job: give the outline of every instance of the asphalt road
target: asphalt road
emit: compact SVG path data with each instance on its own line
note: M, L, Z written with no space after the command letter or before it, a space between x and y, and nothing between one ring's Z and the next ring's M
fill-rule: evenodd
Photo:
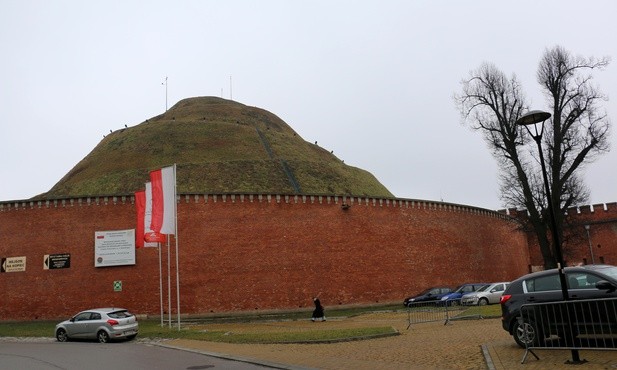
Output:
M88 369L94 370L125 369L138 370L142 369L147 370L160 369L171 370L176 369L189 370L212 369L265 369L265 367L247 363L228 360L191 352L167 348L136 342L122 342L102 344L95 342L75 342L61 343L53 341L37 342L2 342L0 344L0 370L26 369L33 370L79 370Z

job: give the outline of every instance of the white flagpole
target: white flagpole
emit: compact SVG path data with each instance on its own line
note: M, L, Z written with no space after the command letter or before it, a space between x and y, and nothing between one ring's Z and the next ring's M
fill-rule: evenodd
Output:
M163 292L162 261L161 243L157 241L157 245L159 254L159 283L160 305L160 313L161 327L165 326L164 325L164 315Z
M171 289L170 262L171 256L170 247L171 249L170 242L170 237L171 236L167 235L167 251L168 249L167 258L167 281L168 293L167 297L168 301L168 306L169 328L173 327L172 326L172 321L171 300Z
M161 242L156 242L156 247L158 248L159 270L159 285L160 307L160 324L162 328L164 325L164 313L163 290L162 260L162 250ZM144 213L144 231L149 232L150 228L152 200L151 195L151 183L146 181L145 186L145 195L146 201Z
M176 281L177 303L178 330L180 331L181 327L180 318L180 285L179 281L180 277L179 272L179 262L178 239L178 233L177 210L177 202L176 198L177 194L176 186L177 188L176 171L177 166L175 162L173 167L174 181L174 206L175 228L175 234L174 234L176 253Z

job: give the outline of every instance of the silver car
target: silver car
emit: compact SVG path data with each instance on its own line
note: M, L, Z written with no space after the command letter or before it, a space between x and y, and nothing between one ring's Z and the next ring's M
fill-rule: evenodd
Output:
M500 302L500 298L505 290L509 284L509 282L500 282L496 283L488 284L482 287L477 291L472 293L466 294L462 297L461 302L464 305L480 305L495 304Z
M56 325L55 332L56 339L60 342L65 342L71 339L95 339L102 343L117 339L125 339L130 340L136 337L138 333L138 323L136 317L126 309L118 308L98 308L80 312L71 318Z

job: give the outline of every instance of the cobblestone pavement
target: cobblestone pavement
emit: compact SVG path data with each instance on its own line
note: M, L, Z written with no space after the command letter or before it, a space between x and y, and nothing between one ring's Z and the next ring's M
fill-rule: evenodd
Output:
M326 344L275 344L267 345L219 343L184 340L170 340L163 344L167 346L259 362L270 365L277 364L282 368L297 369L458 369L572 369L572 365L564 364L571 358L570 351L544 350L535 351L540 360L529 354L524 364L520 364L525 351L516 345L510 336L503 330L499 319L461 320L452 322L445 326L443 322L415 324L408 329L407 315L399 313L377 313L362 316L315 323L304 321L204 325L203 330L222 330L230 334L243 332L330 329L341 327L374 326L393 326L401 335L385 338ZM580 358L589 361L582 366L585 370L617 369L617 351L580 351Z

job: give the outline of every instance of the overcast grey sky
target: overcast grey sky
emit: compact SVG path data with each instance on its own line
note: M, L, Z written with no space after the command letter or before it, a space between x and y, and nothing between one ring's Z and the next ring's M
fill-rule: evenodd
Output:
M544 50L559 44L576 55L614 58L608 69L595 73L595 82L610 99L604 106L614 126L617 122L617 2L611 0L499 1L416 1L412 0L294 1L249 0L201 1L62 1L0 0L0 164L1 168L0 201L26 199L48 190L96 146L108 131L137 124L166 110L164 76L168 76L168 99L170 107L181 99L198 96L220 96L267 110L279 116L310 143L315 141L349 164L372 172L396 197L444 201L493 209L504 208L499 198L497 166L480 134L464 126L451 96L461 89L460 81L484 61L492 62L508 75L516 73L535 109L548 109L534 76ZM592 203L617 202L617 133L612 128L612 151L587 167L586 176Z

